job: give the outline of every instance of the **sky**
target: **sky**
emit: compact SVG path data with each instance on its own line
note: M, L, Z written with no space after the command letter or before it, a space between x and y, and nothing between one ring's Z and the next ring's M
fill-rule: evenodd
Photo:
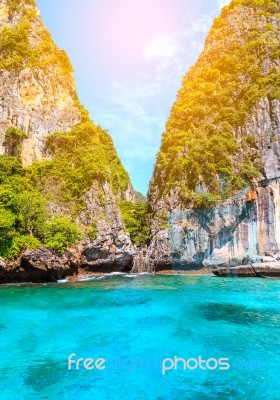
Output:
M230 0L74 0L37 0L43 20L58 46L67 52L74 68L78 92L81 103L87 108L93 121L109 131L122 162L129 174L135 189L146 195L158 151L160 147L161 137L184 75L195 62L203 48L205 39L214 19L220 12L221 7L229 3Z

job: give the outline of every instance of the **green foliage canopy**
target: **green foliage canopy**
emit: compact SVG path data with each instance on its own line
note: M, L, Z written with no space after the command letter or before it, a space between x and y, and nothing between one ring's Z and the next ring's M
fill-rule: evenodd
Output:
M146 206L146 202L137 203L133 203L128 201L123 201L120 206L123 220L126 228L130 235L132 243L138 246L143 246L148 244L149 238L149 231L147 217Z

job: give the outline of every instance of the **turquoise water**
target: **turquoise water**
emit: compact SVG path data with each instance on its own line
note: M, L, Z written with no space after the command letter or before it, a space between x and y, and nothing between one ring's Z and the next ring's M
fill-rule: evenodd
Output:
M22 286L6 286L0 288L1 306L0 327L1 363L0 400L29 399L84 399L178 400L189 399L280 399L279 367L280 357L280 281L265 279L223 279L214 277L146 276L132 278L116 276L83 283ZM162 359L176 356L184 358L229 358L230 370L185 370L179 365L177 370L171 370L162 376ZM106 358L106 370L67 370L67 360L70 353L76 353L77 357Z

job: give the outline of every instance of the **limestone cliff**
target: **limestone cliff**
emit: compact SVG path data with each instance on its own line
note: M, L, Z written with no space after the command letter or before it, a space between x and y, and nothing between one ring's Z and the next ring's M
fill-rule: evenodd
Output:
M4 268L1 276L3 281L27 279L29 266L22 255L26 249L35 250L36 266L43 254L42 265L48 265L45 246L54 253L54 266L58 257L69 247L74 255L71 259L71 267L65 269L62 275L75 271L79 267L91 270L119 270L129 268L132 262L133 247L123 222L120 206L124 201L134 202L135 194L128 175L121 162L108 132L93 123L78 100L72 66L65 52L58 49L42 22L38 8L34 0L0 0L0 256L8 260L9 272ZM53 274L59 275L59 265Z
M45 140L47 135L52 132L68 130L81 121L81 108L78 102L72 67L65 52L57 48L50 35L41 21L39 10L34 1L21 1L1 0L0 5L0 129L0 151L3 155L9 151L5 145L5 131L11 126L15 126L26 133L26 138L23 143L22 150L22 157L24 165L30 165L34 160L45 158Z
M279 56L280 24L280 0L259 1L255 0L233 0L215 21L206 41L204 49L196 64L186 75L166 127L149 190L148 202L152 218L152 240L150 252L157 254L156 258L159 265L196 266L238 263L246 256L278 251L280 244L280 217L279 213L280 197L279 181L280 171L280 60Z

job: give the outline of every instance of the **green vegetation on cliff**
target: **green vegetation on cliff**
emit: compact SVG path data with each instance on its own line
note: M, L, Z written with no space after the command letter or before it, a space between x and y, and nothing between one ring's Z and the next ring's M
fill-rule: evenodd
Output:
M113 190L115 194L126 189L129 183L129 178L127 173L123 167L115 149L110 134L99 126L96 126L89 120L76 126L69 132L60 132L49 135L47 139L47 147L53 158L45 164L47 176L51 175L62 187L63 196L67 200L79 200L83 201L83 194L91 187L93 180L110 182ZM42 170L42 164L38 163L38 167ZM40 179L42 178L42 174L40 174Z
M261 99L266 97L271 101L280 98L279 84L280 80L279 67L279 2L271 0L233 0L230 5L223 9L220 17L216 19L207 39L205 47L195 66L191 68L184 78L182 87L179 92L164 133L149 191L149 202L155 204L159 199L168 195L171 189L175 190L182 204L186 207L198 208L208 206L235 193L250 183L261 175L263 166L256 144L254 135L248 131L244 134L240 134L240 129L248 119L253 108Z
M47 209L47 197L33 187L34 182L28 177L27 170L23 169L21 163L17 157L4 156L0 156L0 168L1 172L0 179L0 256L7 258L13 258L19 255L20 252L26 248L32 249L42 245L51 248L60 252L64 251L68 245L74 244L75 241L81 238L81 230L70 219L63 217L50 219Z
M121 163L108 132L90 121L88 113L80 103L75 89L72 66L65 52L57 47L41 20L34 0L10 0L0 5L3 10L3 25L0 29L0 71L8 71L7 76L17 76L28 67L31 71L36 85L47 86L46 91L55 94L59 82L65 89L65 93L81 112L80 123L65 132L54 132L48 136L43 153L44 160L34 162L30 167L24 168L21 159L24 140L31 132L25 133L13 126L2 132L4 137L3 144L6 154L0 156L0 256L9 259L15 258L26 248L33 248L43 245L61 253L68 247L85 237L94 240L97 234L96 219L105 215L92 216L92 221L86 217L85 227L81 222L80 214L86 209L86 194L93 186L97 190L98 204L106 206L103 187L105 183L120 202L130 182L128 175ZM42 102L42 118L48 118L45 112ZM78 116L74 121L79 121ZM42 141L46 138L42 135Z
M3 144L5 147L7 155L8 154L12 156L20 156L21 154L23 141L27 136L23 131L14 127L11 127L6 130L5 135L5 139Z
M139 247L147 245L149 240L149 231L147 218L146 201L142 201L146 198L143 199L144 196L138 196L140 201L135 203L128 201L123 201L120 207L123 219L126 229L130 233L131 242Z
M61 75L67 75L73 72L71 64L65 51L58 49L49 33L41 22L40 17L36 11L36 5L34 1L30 0L9 0L8 5L9 17L10 25L4 25L0 30L0 69L19 71L27 67L42 70L58 68ZM34 30L33 25L36 25L36 31Z
M62 254L68 246L74 244L78 241L82 239L83 235L81 229L76 225L66 218L59 217L51 220L51 221L44 224L44 233L43 235L44 245L49 248L54 249L59 253Z
M66 248L82 238L82 231L83 227L75 222L80 212L86 207L85 200L85 193L90 189L94 182L98 183L101 192L101 185L107 181L115 194L125 191L129 183L129 178L118 157L108 132L88 121L75 126L70 132L60 132L49 135L47 142L47 152L52 155L51 159L40 162L36 162L28 168L23 168L16 150L13 156L0 156L0 218L2 222L0 228L0 256L7 258L16 257L24 247L34 248L41 244L62 253ZM12 140L12 144L20 142L21 135L19 130L12 128L7 131L7 139ZM55 212L50 211L48 204L55 204L59 211ZM94 224L90 231L90 236L95 229ZM136 207L139 218L142 213Z

